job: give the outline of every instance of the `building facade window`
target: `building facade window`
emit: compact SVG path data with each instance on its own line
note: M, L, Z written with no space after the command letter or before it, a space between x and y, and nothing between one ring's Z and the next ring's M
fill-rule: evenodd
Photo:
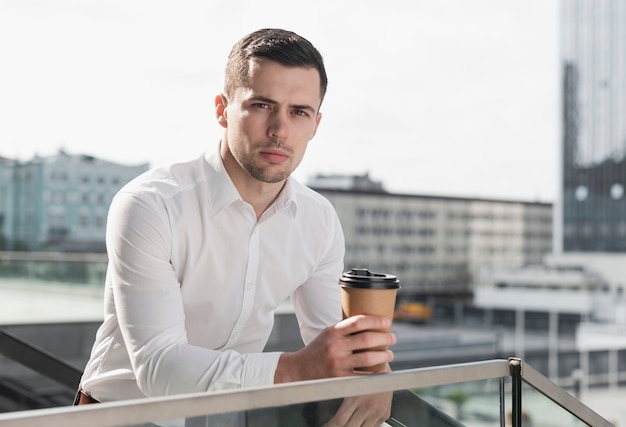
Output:
M626 241L619 233L620 223L626 215L626 200L623 187L626 174L626 75L624 68L626 57L626 39L624 31L626 27L626 0L587 2L575 0L562 0L561 11L562 123L562 219L562 235L556 237L563 252L626 252Z

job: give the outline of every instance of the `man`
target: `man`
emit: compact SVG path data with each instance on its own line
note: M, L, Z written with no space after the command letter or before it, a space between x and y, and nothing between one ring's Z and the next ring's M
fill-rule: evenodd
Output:
M306 39L285 30L270 29L253 32L234 45L227 62L224 92L215 98L216 121L224 128L218 151L189 162L148 172L125 186L113 200L109 214L106 242L109 259L105 291L105 316L81 381L81 402L113 400L255 386L301 380L354 375L354 369L389 362L393 356L390 351L354 351L395 344L394 334L378 331L388 326L387 319L371 316L358 316L342 321L338 282L343 269L344 239L338 217L328 201L289 177L303 158L308 142L314 137L322 116L319 110L326 90L327 79L321 55ZM291 353L262 353L272 328L274 309L288 297L292 300L306 347ZM330 425L379 425L389 415L390 395L382 397L347 398Z

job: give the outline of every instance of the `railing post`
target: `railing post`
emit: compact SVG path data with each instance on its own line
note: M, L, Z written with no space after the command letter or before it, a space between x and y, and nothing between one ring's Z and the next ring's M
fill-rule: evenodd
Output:
M512 380L512 410L511 415L512 427L522 427L522 380L521 375L522 361L518 358L509 358L510 373Z
M499 393L500 415L500 427L505 427L505 421L506 423L505 415L506 417L505 408L505 377L501 377L499 380Z

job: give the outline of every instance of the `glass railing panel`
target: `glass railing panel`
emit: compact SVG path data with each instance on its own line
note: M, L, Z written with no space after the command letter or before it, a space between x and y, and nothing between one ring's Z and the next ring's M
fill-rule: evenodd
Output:
M284 427L301 427L322 426L332 421L343 402L342 398L304 403L230 413L176 420L156 421L154 425L166 427L193 427L220 426L263 427L269 426ZM421 427L425 426L436 427L463 427L468 425L455 420L449 413L410 390L398 390L393 393L391 416L382 426L397 427ZM500 424L487 424L497 426Z
M319 380L213 393L200 393L62 408L54 408L22 413L0 414L0 427L65 427L69 425L87 425L91 427L147 425L138 423L152 422L165 427L232 426L282 425L299 426L323 425L335 412L342 398L361 395L368 392L384 393L393 392L392 416L387 423L391 427L414 426L447 427L505 427L507 415L515 408L528 415L533 422L532 426L580 426L580 420L593 427L612 427L610 423L530 367L525 367L520 361L515 365L510 361L496 360L393 372L389 374ZM513 366L522 367L521 376L519 369L513 374ZM520 425L527 427L532 424L528 421ZM155 423L154 419L170 421Z
M555 415L545 423L539 425L562 426L583 426L587 425L595 427L613 427L613 424L580 402L579 400L544 376L530 365L522 363L521 375L522 379L522 417L525 411L527 416L531 417L535 416L535 407L541 409L541 407L549 408ZM556 424L557 421L564 424Z
M393 427L427 426L434 427L498 427L502 425L502 416L499 380L488 380L409 390L399 390L394 392L391 417L384 424ZM322 426L333 418L342 403L343 399L329 400L253 410L249 411L193 418L185 421L179 420L157 421L155 425L185 427L220 425L233 425L251 427L275 426L296 427Z
M526 383L522 383L522 425L536 427L574 427L587 426L588 424L582 421L562 407L531 386Z
M502 417L504 413L503 400L501 396L501 379L491 379L487 380L467 382L426 388L419 388L412 390L427 402L456 420L463 426L472 427L500 427Z

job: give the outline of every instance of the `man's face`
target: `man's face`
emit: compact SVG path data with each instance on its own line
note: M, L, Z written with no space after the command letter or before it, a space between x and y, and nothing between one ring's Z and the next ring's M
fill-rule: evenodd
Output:
M269 183L276 183L284 180L292 173L302 160L308 143L315 135L321 116L318 110L321 104L320 81L319 73L315 68L287 67L271 60L253 59L250 63L249 87L241 87L236 89L227 102L222 97L216 98L216 109L219 123L227 129L224 143L242 170L256 180ZM228 171L238 173L242 171Z

